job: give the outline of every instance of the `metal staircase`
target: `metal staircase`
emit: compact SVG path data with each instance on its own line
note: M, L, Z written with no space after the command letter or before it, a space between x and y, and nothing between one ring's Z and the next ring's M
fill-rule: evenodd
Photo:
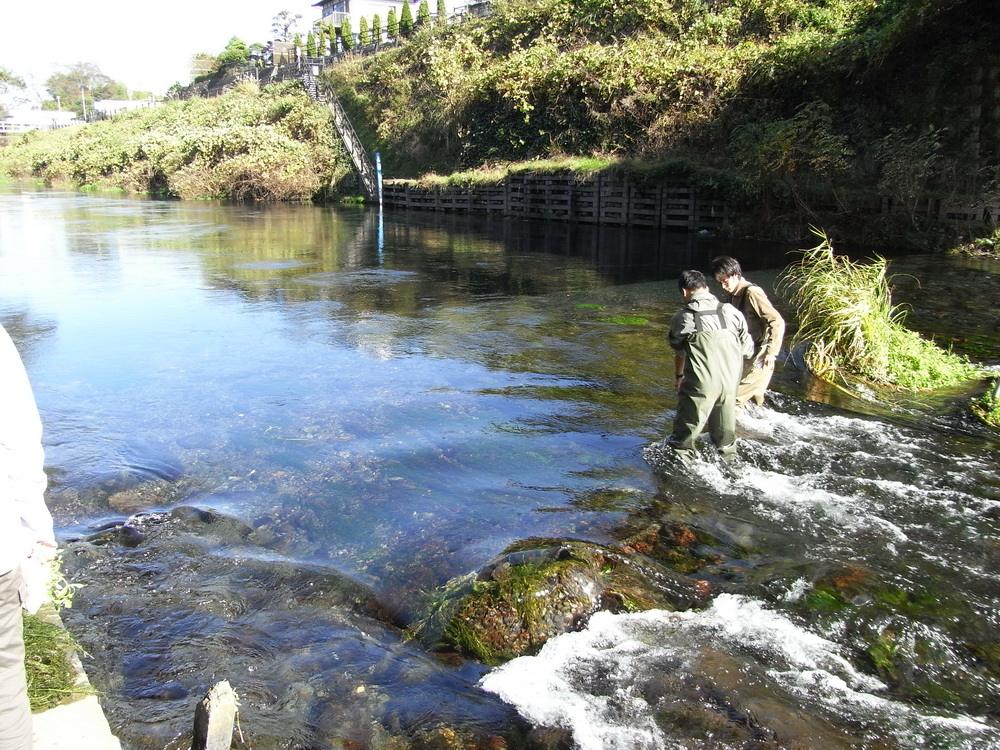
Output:
M381 196L378 187L375 168L341 104L334 93L320 86L316 67L306 64L302 68L301 79L307 93L313 100L326 103L333 117L333 124L345 147L363 189L368 198L381 202Z

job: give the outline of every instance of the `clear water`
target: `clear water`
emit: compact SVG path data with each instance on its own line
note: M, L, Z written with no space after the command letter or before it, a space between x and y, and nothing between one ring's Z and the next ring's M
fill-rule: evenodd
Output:
M259 208L143 201L7 188L0 196L0 319L23 350L45 424L50 495L72 579L85 584L65 620L87 650L85 664L126 747L186 747L194 704L214 682L227 677L241 696L241 727L252 748L381 747L394 735L429 742L453 730L472 747L527 747L532 725L560 727L579 747L989 747L1000 743L998 442L962 413L965 392L880 403L829 390L789 366L776 375L774 403L740 422L745 439L738 464L723 468L710 456L682 472L649 446L669 430L674 402L664 328L678 302L673 278L724 250L739 255L766 286L786 261L783 248L720 244L687 236L462 217L296 207ZM704 535L710 564L696 573L717 595L704 612L606 616L493 673L476 663L429 653L403 633L427 595L449 578L478 568L512 542L529 537L572 537L613 544L652 526L681 523ZM1000 360L999 268L990 263L911 257L893 262L913 325L994 367Z

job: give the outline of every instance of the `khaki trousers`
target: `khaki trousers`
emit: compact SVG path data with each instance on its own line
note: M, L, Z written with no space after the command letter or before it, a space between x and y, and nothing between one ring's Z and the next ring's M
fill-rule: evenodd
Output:
M15 569L0 576L0 750L32 750L32 723L27 691L24 661L25 657L21 608L19 592L20 572Z
M736 404L739 408L751 399L760 406L764 403L764 396L774 371L774 365L756 367L756 363L752 362L745 367L743 376L737 387L736 398Z

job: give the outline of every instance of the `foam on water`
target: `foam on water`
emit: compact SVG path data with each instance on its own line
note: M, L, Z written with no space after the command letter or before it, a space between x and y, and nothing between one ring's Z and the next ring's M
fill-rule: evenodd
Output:
M901 547L936 548L946 542L939 533L942 524L975 525L978 537L990 534L990 515L999 501L987 496L995 468L980 459L964 457L961 475L956 481L947 469L957 465L931 437L873 420L833 415L795 415L763 409L739 413L742 459L729 466L710 460L693 461L687 470L721 496L732 498L734 511L750 510L759 517L809 535L817 545L855 548L861 539L868 549L882 548L898 554ZM655 466L663 459L651 448L646 457ZM934 529L927 527L933 512Z
M696 612L670 612L654 610L636 614L615 615L606 612L596 613L584 631L562 635L548 642L536 656L518 658L484 676L480 685L513 705L532 724L569 729L581 750L605 748L659 748L683 745L682 731L660 726L655 722L656 702L649 703L644 686L656 673L705 673L705 655L725 651L739 667L735 686L732 682L734 669L727 672L728 706L738 702L742 682L768 679L792 712L810 703L843 729L856 734L874 731L892 736L905 747L924 747L929 738L945 738L954 747L980 747L982 741L1000 741L1000 733L979 719L963 716L951 717L928 714L879 694L885 690L883 682L854 668L835 643L806 630L784 614L766 607L761 601L738 595L720 594L708 609ZM765 728L770 720L779 725L781 717L757 714L757 718ZM746 684L747 695L757 689Z

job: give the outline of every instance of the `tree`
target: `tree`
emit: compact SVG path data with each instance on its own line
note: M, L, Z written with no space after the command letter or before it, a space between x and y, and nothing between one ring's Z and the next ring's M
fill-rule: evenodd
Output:
M310 30L307 35L305 47L307 56L311 57L315 57L317 52L316 41L315 34Z
M10 88L24 88L25 84L23 80L18 76L4 67L0 66L0 94L4 94ZM0 103L0 118L6 117L6 108Z
M354 40L350 17L348 16L342 20L340 30L342 43L344 50L351 50L354 46Z
M429 25L430 17L430 13L428 0L420 0L417 13L416 26L419 28L423 28Z
M394 39L398 36L399 30L396 13L394 8L392 8L388 11L387 18L387 37Z
M4 93L9 87L18 88L24 88L25 84L24 80L9 70L1 66L0 67L0 93Z
M371 36L373 44L379 44L381 41L381 20L379 14L374 14L372 20Z
M127 90L125 86L102 73L94 63L76 63L65 72L52 75L46 80L46 90L54 99L58 98L66 108L71 108L79 114L83 114L85 99L88 103L98 99L126 98Z
M412 33L414 26L411 7L410 8L409 0L403 0L402 9L399 22L399 32L405 37L409 37Z
M371 40L369 30L367 19L363 16L362 16L359 22L359 43L363 46L367 46L371 44Z
M295 33L292 42L293 46L297 49L301 49L303 46L302 38L300 33Z
M437 0L437 20L436 18L437 25L441 26L446 24L448 15L447 11L446 0Z
M282 10L273 17L272 24L272 32L276 40L286 42L290 41L295 33L298 21L302 18L302 14L293 14L288 10Z
M224 50L218 56L218 62L220 67L237 64L246 64L249 59L249 48L247 44L236 36L231 37Z

